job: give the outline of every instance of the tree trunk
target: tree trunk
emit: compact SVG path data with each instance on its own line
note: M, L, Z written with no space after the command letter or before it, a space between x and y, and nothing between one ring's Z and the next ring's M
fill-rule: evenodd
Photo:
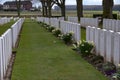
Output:
M103 18L113 18L112 13L113 4L114 4L113 0L109 0L109 1L107 0L103 0Z
M45 12L44 6L42 3L42 14L44 17L44 10Z
M66 13L65 10L65 5L62 5L61 8L61 16L64 17L64 20L66 16L65 13Z
M52 16L51 11L51 7L50 5L48 10L49 14L49 18Z
M20 9L21 5L21 0L19 0L17 6L18 4L18 10L17 8L18 12L18 17L20 17L20 11L21 7Z
M78 22L80 22L80 17L83 17L83 7L82 0L76 0L77 4L77 10Z
M63 16L65 20L66 14L65 8L66 10L65 5L65 1L67 0L56 0L56 4L61 8L61 16Z
M47 18L48 14L47 5L46 7L45 5L45 15Z

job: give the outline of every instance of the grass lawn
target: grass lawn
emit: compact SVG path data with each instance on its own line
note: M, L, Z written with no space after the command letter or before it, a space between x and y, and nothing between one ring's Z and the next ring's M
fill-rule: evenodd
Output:
M3 25L0 25L0 35L1 35L8 29L16 22L12 20L10 22Z
M21 38L19 46L17 50L17 53L15 63L13 69L12 75L12 79L10 80L108 80L107 78L98 71L95 68L80 57L79 54L75 53L71 48L67 46L60 40L59 40L50 33L45 30L41 25L36 22L31 21L27 19L23 25L23 29L21 34Z
M86 29L85 28L81 28L81 40L86 40Z
M24 16L28 17L35 16L42 15L42 12L38 11L21 11L21 16L24 17ZM92 17L94 13L95 14L102 14L102 11L98 11L90 10L88 11L84 10L83 13L84 17ZM0 16L17 16L17 12L15 11L0 11ZM77 11L75 10L71 10L69 11L70 10L66 11L66 16L77 16ZM58 11L52 10L52 15L55 16L61 16L61 11ZM119 15L118 11L113 11L114 14L118 14Z

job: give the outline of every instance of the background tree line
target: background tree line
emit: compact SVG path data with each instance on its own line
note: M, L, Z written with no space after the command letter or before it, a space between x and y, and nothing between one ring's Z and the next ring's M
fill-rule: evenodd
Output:
M46 17L51 17L52 15L52 11L51 13L52 7L54 4L55 4L60 7L61 11L61 16L63 17L67 16L64 14L66 14L65 10L66 12L65 7L65 1L67 0L38 0L41 2L42 6L42 15ZM112 9L114 5L114 0L108 0L110 1L106 0L102 0L103 12L103 18L113 18L112 13ZM80 21L80 17L83 17L83 0L76 0L77 10L78 21ZM18 11L18 16L20 16L20 4L21 0L16 0L17 10L18 8L17 13Z

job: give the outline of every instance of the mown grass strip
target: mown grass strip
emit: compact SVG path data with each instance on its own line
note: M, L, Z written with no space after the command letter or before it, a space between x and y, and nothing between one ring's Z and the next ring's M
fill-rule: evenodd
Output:
M12 20L11 21L3 25L0 25L0 35L1 35L14 24L15 22L16 21Z
M21 38L19 46L17 50L16 58L13 70L12 76L12 80L108 80L108 79L88 63L84 60L69 47L64 44L61 40L59 40L50 33L46 31L42 26L41 28L41 24L36 23L29 20L26 20L23 26L23 29L21 34Z
M86 40L86 29L85 28L81 28L81 40Z

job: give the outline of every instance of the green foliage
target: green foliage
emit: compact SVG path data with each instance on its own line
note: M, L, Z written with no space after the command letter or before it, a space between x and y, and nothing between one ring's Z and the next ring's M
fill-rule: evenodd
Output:
M119 80L120 80L120 65L119 63L117 70L117 71L114 75L113 73L113 78Z
M57 38L58 37L62 34L61 33L60 29L55 29L51 32L53 32L53 36L54 34Z
M114 70L115 69L115 65L109 62L105 63L103 65L103 70L105 71Z
M95 61L102 60L103 62L104 58L101 56L99 55L94 57L91 59L91 63L92 61L94 64Z
M102 64L104 63L104 58L102 56L98 55L91 54L89 58L88 56L90 63L91 61L91 65L92 64L99 68L102 68ZM91 56L92 55L94 56Z
M81 27L81 40L86 40L86 29Z
M92 42L88 42L83 40L83 41L78 42L75 44L73 44L74 48L79 51L81 51L79 52L83 55L81 56L88 56L91 52L92 48L93 50L94 44Z
M66 44L71 44L72 43L72 39L73 33L67 33L62 35L62 39L65 43Z
M47 27L47 29L50 33L51 32L56 28L52 27Z
M113 79L120 80L120 71L118 72L113 75Z
M49 26L50 28L50 26L44 23L42 25L44 28L48 29Z
M88 42L83 40L80 45L79 47L80 51L80 53L84 56L86 56L90 54L92 49L93 49L94 46L92 42Z

